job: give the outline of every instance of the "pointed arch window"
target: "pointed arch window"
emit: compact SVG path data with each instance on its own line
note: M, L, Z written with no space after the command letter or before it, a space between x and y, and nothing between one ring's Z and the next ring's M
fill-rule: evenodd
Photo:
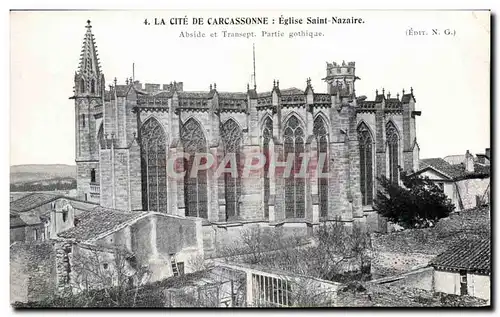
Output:
M79 89L80 87L80 92L83 93L85 92L85 81L82 77L80 80L80 85Z
M103 128L103 124L101 124L98 131L97 138L98 144L97 153L99 153L99 148L104 148L104 137Z
M93 78L91 81L91 93L95 93L96 89L95 85L95 81Z
M207 183L207 170L199 170L195 176L191 178L191 172L196 154L203 154L207 153L207 143L201 126L195 119L191 118L181 127L181 140L185 153L188 153L190 158L184 160L184 169L185 173L184 186L184 195L186 212L186 216L208 218L208 206Z
M233 175L232 173L226 172L224 176L226 208L226 222L232 218L239 216L239 202L241 194L241 165L240 161L241 155L240 151L242 136L242 132L239 126L233 119L228 119L221 127L221 134L224 147L225 155L231 155L235 159L236 167L230 166L231 160L225 168L236 168L237 172L237 175Z
M386 135L388 148L389 170L389 178L391 182L396 183L398 182L399 172L399 135L395 126L391 121L386 126Z
M303 129L300 125L299 121L296 116L292 115L287 121L284 131L284 149L285 159L288 160L289 154L293 154L294 160L293 159L292 172L285 179L285 218L303 218L305 215L305 193L304 189L305 179L299 176L303 153L304 153L304 145L305 137Z
M158 121L152 118L145 122L141 128L141 160L143 204L144 210L167 213L167 186L166 163L166 134Z
M264 217L267 219L269 216L269 208L270 186L270 180L269 176L270 160L271 158L269 145L271 140L273 136L273 125L272 121L269 117L264 120L262 135L263 137L263 153L266 159L264 167L264 173L263 177L264 185Z
M361 123L358 127L357 131L359 144L360 162L360 188L362 196L362 205L371 205L373 201L373 141L372 136L368 128L365 123Z
M329 179L322 176L329 173L328 146L328 131L325 123L322 117L318 116L314 122L313 129L313 133L316 139L317 145L318 168L321 168L321 174L318 170L318 200L320 215L320 217L327 217L328 213L328 183ZM319 162L320 156L324 157L323 159L323 163L320 167Z

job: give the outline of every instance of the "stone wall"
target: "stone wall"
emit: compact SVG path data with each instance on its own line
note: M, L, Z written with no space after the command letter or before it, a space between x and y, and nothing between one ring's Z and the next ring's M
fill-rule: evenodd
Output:
M490 178L486 178L482 179L476 178L478 179L467 179L460 181L456 182L459 192L459 196L462 202L464 209L468 209L476 207L476 196L479 196L480 199L483 199L483 197L490 184ZM488 195L485 195L486 202L488 202Z
M10 246L10 302L13 303L17 301L24 302L41 300L53 295L57 291L56 276L56 256L52 242L29 243L21 243L17 242Z
M434 291L434 276L435 272L433 267L425 267L423 268L415 269L397 276L379 279L380 280L372 280L372 282L389 286L423 289L423 290Z

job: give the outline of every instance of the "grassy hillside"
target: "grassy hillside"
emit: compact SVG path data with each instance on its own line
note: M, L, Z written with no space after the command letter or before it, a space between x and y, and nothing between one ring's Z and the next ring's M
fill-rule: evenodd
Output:
M10 173L10 183L13 184L35 182L54 179L59 179L72 178L76 179L76 165L52 164L43 165L41 164L30 164L28 165L17 165L11 166Z

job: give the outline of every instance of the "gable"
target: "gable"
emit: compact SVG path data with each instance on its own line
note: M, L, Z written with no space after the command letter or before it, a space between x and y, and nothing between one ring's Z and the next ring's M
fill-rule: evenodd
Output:
M427 177L432 180L447 180L451 181L453 179L452 178L439 171L438 170L431 167L427 167L421 170L414 174L418 174L423 177Z

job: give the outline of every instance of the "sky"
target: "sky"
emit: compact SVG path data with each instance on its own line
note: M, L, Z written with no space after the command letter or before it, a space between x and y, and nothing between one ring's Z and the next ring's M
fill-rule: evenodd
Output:
M143 83L166 83L183 81L185 90L208 90L211 83L217 83L218 91L245 91L253 73L251 44L255 43L257 88L259 92L272 90L273 79L279 80L281 89L290 87L305 88L308 76L316 92L326 92L326 84L321 80L326 74L326 62L356 61L356 74L362 79L356 82L356 92L373 101L376 89L396 94L413 86L417 109L423 112L417 119L417 135L421 158L438 157L466 152L481 153L490 145L490 21L488 12L448 11L184 11L44 11L10 13L10 90L10 164L75 164L74 102L68 98L72 95L74 74L77 69L87 20L90 19L107 85L116 77L119 84L132 75L132 64L135 63L135 78ZM260 16L276 19L276 24L264 26L193 26L192 17L239 17ZM357 25L277 25L278 17L361 17L366 23ZM152 24L154 18L163 18L167 23L172 17L186 17L190 25L145 26L143 22L146 18ZM415 30L455 30L455 36L407 36L408 28ZM224 30L231 32L256 32L257 38L222 38L220 32ZM322 32L325 36L312 38L289 38L289 32L301 31ZM205 31L207 38L179 38L180 31L189 32ZM260 38L262 31L274 32L283 31L285 38ZM210 38L212 32L218 32L219 38Z

